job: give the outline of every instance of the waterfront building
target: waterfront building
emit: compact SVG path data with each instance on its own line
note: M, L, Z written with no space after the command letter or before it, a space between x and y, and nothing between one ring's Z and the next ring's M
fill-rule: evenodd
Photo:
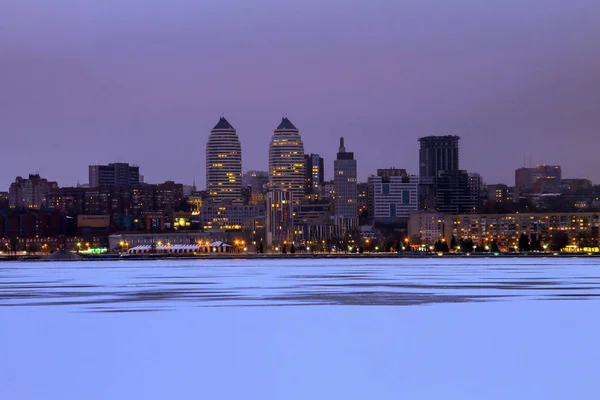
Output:
M113 234L108 237L108 243L109 251L113 252L138 246L148 246L156 248L160 246L187 245L204 245L213 243L219 241L226 243L232 243L239 234L220 231L214 232L182 231L176 231L172 232L134 233L125 232Z
M89 187L93 188L100 187L109 187L135 185L139 185L141 181L139 170L139 166L133 165L126 163L111 163L107 165L89 165Z
M241 200L242 194L242 156L241 145L235 128L222 116L211 132L206 147L206 183L210 200L217 202Z
M410 243L419 244L433 244L439 240L446 240L445 224L444 221L445 216L440 213L432 211L419 211L415 212L410 212L408 219L408 237Z
M299 131L291 122L288 118L284 117L281 122L275 130L270 143L269 150L269 182L270 190L281 192L288 192L292 194L295 203L299 203L304 196L305 178L305 170L304 147Z
M570 245L593 247L598 245L600 222L600 213L524 213L502 214L467 214L457 215L421 212L410 214L409 221L409 236L425 244L432 244L441 238L447 241L472 240L474 244L481 246L488 246L494 241L502 250L513 250L522 234L531 239L535 235L540 244L541 249L551 248L558 239L564 240L560 248Z

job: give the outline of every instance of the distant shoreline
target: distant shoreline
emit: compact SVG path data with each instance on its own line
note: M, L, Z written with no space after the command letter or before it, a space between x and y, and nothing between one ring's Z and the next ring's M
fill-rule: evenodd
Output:
M98 256L85 256L80 260L48 260L43 256L6 256L0 258L0 262L27 261L45 261L49 262L64 261L137 261L162 260L231 260L235 259L262 260L285 260L296 259L300 260L311 259L425 259L478 258L553 258L557 257L564 258L600 258L600 253L500 253L496 254L492 253L446 253L442 254L432 253L369 253L365 254L347 253L337 253L327 254L323 253L307 254L262 254L222 253L218 254L210 253L203 255L191 255L159 254L125 255L113 254Z

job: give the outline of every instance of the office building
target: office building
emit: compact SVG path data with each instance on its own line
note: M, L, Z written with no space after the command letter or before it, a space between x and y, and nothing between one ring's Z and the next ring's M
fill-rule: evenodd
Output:
M465 171L460 171L453 173L444 173L435 178L435 184L434 188L435 198L435 210L442 213L457 214L477 213L480 208L482 199L480 193L480 188L481 184L478 178L473 178Z
M382 173L383 176L375 176L371 175L368 179L368 206L370 219L375 223L392 224L406 224L409 213L418 210L418 199L419 181L418 177L414 176L389 175Z
M352 152L347 152L345 146L343 136L340 140L340 144L336 159L334 163L335 216L344 218L355 219L358 217L358 202L357 179L357 163Z
M447 135L445 136L433 136L423 137L419 139L420 144L419 161L420 165L419 170L420 177L435 177L439 176L443 173L449 173L458 172L459 168L459 144L460 136Z
M404 177L408 176L406 169L401 169L392 167L392 168L381 169L377 169L377 173L376 175L385 179L393 176L394 177Z
M231 201L240 200L242 196L242 156L241 145L236 131L230 123L222 116L211 132L206 147L206 179L207 191L211 200L215 202Z
M305 155L305 193L309 200L317 201L319 197L319 190L324 181L324 159L317 154L312 154L308 155Z
M245 222L250 219L257 217L259 214L259 209L257 206L237 204L224 204L211 203L203 206L201 210L201 222L204 230L241 230Z
M481 178L475 174L469 174L465 171L459 169L459 136L431 136L419 138L420 145L419 162L420 175L419 204L421 210L436 211L446 213L477 213L482 204Z
M270 190L282 192L291 192L295 203L299 203L304 196L305 178L305 170L304 147L298 130L291 122L288 118L284 117L279 125L274 131L269 148L269 182Z
M91 188L139 185L140 181L139 166L131 165L127 163L111 163L107 165L89 165L89 185Z
M515 187L520 197L524 197L533 194L556 193L560 193L562 178L562 170L560 166L556 165L539 165L534 168L520 168L515 171Z

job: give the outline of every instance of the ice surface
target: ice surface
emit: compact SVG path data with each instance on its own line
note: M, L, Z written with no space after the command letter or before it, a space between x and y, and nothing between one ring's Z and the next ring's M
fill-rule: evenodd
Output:
M594 259L522 259L327 260L260 261L256 260L50 263L0 263L0 399L402 399L543 399L596 398L600 391L597 376L600 366L598 355L600 268Z

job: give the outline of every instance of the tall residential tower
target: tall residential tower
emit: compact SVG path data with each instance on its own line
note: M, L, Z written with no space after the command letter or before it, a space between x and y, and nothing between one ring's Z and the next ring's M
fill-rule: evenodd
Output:
M219 121L211 131L206 148L206 180L207 190L211 199L216 202L231 201L241 199L242 193L242 158L241 147L239 139L235 129L224 117L220 117Z
M292 124L288 118L284 117L279 125L274 131L269 148L269 182L270 190L288 192L292 194L294 203L298 204L303 197L305 192L304 188L305 184L305 171L304 146L298 129Z

